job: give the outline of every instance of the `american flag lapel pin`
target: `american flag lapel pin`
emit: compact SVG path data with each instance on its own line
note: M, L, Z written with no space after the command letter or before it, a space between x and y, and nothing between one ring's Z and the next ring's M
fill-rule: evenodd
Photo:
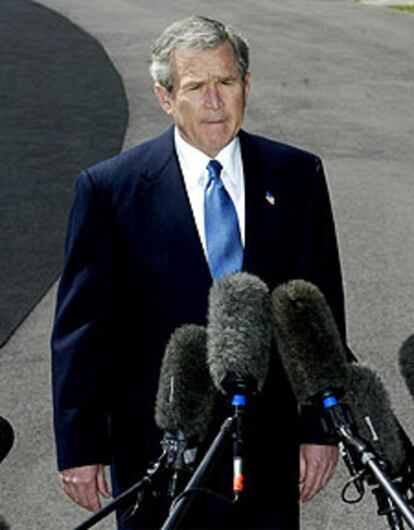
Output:
M276 201L274 196L271 192L267 191L265 195L265 198L268 203L272 206L274 206Z

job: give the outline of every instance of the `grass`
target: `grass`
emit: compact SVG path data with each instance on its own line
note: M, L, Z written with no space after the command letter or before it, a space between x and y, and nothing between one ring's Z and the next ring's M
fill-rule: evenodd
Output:
M414 15L414 5L390 5L389 7L396 10L403 12L413 13Z

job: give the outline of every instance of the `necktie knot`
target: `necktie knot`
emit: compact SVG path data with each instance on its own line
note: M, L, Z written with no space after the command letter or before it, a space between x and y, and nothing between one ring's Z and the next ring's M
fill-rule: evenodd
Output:
M216 160L210 160L210 161L207 166L207 168L209 175L209 180L212 180L221 181L220 176L222 170L222 166L220 162Z

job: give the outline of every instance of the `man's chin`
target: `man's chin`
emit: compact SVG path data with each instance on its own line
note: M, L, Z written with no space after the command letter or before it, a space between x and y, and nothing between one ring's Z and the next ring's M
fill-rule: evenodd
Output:
M203 142L204 148L202 150L211 156L214 156L220 152L224 147L230 143L234 136L227 133L228 134L222 135L216 135L206 138L204 144ZM212 152L215 155L211 155Z

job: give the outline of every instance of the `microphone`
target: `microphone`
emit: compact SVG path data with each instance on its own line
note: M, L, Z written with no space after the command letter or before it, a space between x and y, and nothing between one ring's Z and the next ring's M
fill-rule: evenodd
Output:
M277 348L297 399L302 404L313 404L316 398L328 391L337 391L340 395L349 384L350 378L350 371L343 343L330 308L320 290L314 285L304 280L298 279L278 286L271 295Z
M323 295L316 286L304 280L297 279L279 286L273 291L271 297L277 349L297 400L302 405L310 405L333 393L343 394L350 382L351 374L342 340L330 309ZM359 478L360 468L348 447L340 444L341 455L356 489L361 496L364 491L363 481ZM349 416L346 411L341 411L344 421L348 424Z
M400 349L399 354L399 360L400 370L410 394L414 399L414 335L411 335L403 344Z
M0 416L0 462L2 462L9 452L13 445L14 441L14 432L12 427L8 420Z
M388 463L391 471L395 474L401 471L407 457L405 448L400 433L400 427L393 412L387 391L380 377L368 367L360 364L354 364L350 365L351 375L350 384L342 400L350 407L357 432L363 439L370 442L371 447L375 450L382 460Z
M363 440L369 440L370 444L395 472L399 470L405 458L405 454L399 432L399 426L391 409L388 396L382 383L378 376L368 368L347 361L346 351L332 314L324 296L316 286L303 280L294 280L278 287L272 292L272 305L275 324L275 331L278 350L298 401L302 404L310 404L323 401L327 411L337 411L337 415L331 415L331 421L341 423L349 430L354 422ZM343 396L343 402L347 404L352 413L345 407L339 410L335 396ZM337 431L342 426L336 424Z
M213 383L218 390L229 398L234 408L235 430L233 437L233 489L235 501L239 498L244 488L243 455L243 418L246 401L246 397L262 390L269 368L272 334L272 317L268 287L258 277L242 272L226 276L216 281L210 289L207 334L207 360Z
M206 361L206 328L189 323L176 329L172 335L167 345L161 367L155 407L155 420L158 427L165 431L162 445L166 455L166 466L173 471L168 494L173 497L176 491L179 472L195 462L197 450L197 445L205 436L212 417L217 392L212 384Z
M207 333L207 361L213 382L217 389L227 396L239 389L255 392L262 390L269 368L272 333L272 318L268 286L257 277L245 272L240 272L226 276L215 282L210 290Z

